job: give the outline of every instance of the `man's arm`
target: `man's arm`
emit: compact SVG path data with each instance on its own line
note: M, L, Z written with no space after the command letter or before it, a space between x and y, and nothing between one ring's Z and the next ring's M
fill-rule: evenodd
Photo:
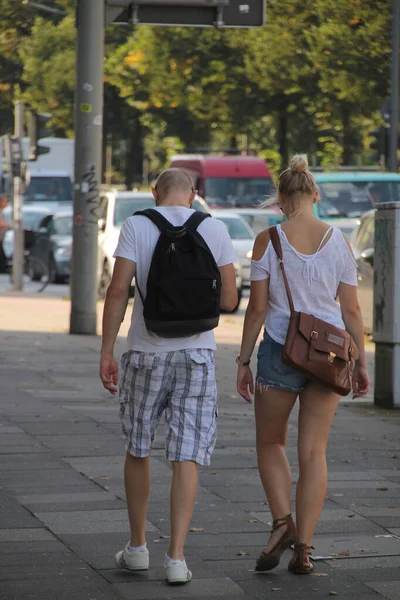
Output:
M220 301L220 306L222 310L231 311L236 307L238 300L238 296L236 286L236 276L233 264L229 264L219 268L220 272L222 285Z
M100 377L104 387L114 394L117 392L118 380L118 366L113 356L115 343L121 323L123 320L129 296L129 289L136 272L136 263L125 258L117 257L115 263L112 279L107 291L103 315L102 330L102 341L100 365Z

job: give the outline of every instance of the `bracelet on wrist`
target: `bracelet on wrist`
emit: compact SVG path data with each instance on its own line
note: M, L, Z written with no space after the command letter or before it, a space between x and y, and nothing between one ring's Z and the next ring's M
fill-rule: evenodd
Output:
M239 357L241 356L237 356L236 361L237 364L241 366L249 366L251 361L251 359L247 360L249 361L244 361Z

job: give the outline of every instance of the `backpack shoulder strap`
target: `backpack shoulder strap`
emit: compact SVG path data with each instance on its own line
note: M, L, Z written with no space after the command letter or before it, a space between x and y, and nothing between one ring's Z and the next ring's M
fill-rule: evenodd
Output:
M208 213L197 211L195 211L189 218L185 223L184 226L187 229L191 231L196 231L199 226L206 218L210 217L212 216Z
M151 220L158 228L162 232L172 227L171 223L162 215L157 210L153 209L147 209L135 212L133 216L144 216Z
M283 261L283 256L281 243L279 234L276 226L273 226L268 229L270 237L271 242L276 254L277 254L283 278L288 300L289 305L291 313L295 313L294 305L289 285L287 278L285 269Z

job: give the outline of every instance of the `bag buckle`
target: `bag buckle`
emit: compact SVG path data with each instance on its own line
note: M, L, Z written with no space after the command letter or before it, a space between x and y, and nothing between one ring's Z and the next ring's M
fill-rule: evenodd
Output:
M334 363L333 362L336 357L336 354L333 352L329 352L328 358L328 362L330 363Z
M314 330L312 330L310 335L311 339L317 339L318 337L318 332Z

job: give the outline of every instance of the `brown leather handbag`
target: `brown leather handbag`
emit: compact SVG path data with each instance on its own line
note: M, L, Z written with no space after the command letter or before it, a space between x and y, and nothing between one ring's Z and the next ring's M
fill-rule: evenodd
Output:
M347 396L352 388L352 379L354 362L358 357L358 349L349 333L307 313L295 311L293 301L284 267L281 243L276 226L269 228L270 240L278 257L286 290L291 314L281 362L303 373L306 377L323 385L343 396Z

